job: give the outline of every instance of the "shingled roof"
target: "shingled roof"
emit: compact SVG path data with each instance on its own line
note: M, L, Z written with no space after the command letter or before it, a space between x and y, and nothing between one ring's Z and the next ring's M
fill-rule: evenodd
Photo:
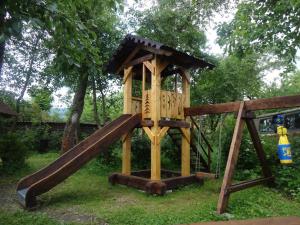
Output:
M10 108L10 106L2 102L0 102L0 115L9 116L17 116L17 113Z
M133 52L136 47L142 47L136 54L135 58L142 57L150 52L146 50L149 49L157 50L159 53L164 51L172 53L164 55L172 64L183 67L187 69L192 68L212 68L215 66L205 61L205 60L194 57L163 44L155 41L134 35L128 34L121 42L119 46L114 53L107 65L106 69L108 73L123 75L123 71L117 71L123 64L127 57Z

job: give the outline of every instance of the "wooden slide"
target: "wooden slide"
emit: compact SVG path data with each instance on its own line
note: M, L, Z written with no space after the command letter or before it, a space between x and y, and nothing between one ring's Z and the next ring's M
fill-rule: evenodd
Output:
M44 168L31 175L24 178L18 183L17 188L18 198L21 205L27 208L35 207L36 203L36 196L37 196L48 191L67 178L100 153L106 150L108 146L117 140L122 136L140 124L141 120L141 115L139 114L133 115L125 114L98 130L65 153L56 160Z

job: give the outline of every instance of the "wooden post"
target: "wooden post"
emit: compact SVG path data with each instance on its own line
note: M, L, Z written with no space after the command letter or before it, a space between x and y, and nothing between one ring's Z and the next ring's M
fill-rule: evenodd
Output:
M237 162L239 153L239 151L242 139L243 130L245 122L242 117L244 112L244 102L241 102L239 108L238 114L231 144L228 158L227 163L220 194L217 208L217 212L220 214L224 213L225 210L228 204L229 198L228 188L230 187L234 173L235 166Z
M159 64L159 60L157 56L157 54L154 59L152 61L153 70L151 74L152 77L151 82L151 119L153 120L154 124L152 128L151 129L154 139L151 143L151 180L159 180L161 179L161 175L160 146L160 140L159 136L160 130L159 124L160 116L160 87L161 81Z
M186 134L182 136L182 144L181 148L182 152L181 169L181 175L184 176L189 176L190 174L190 129L188 128L181 128L186 131L183 132ZM190 84L189 75L187 71L185 70L184 69L182 78L183 84L183 102L184 108L186 108L190 107ZM186 121L189 122L189 119L186 118Z
M124 104L123 113L126 114L132 114L132 67L128 67L130 68L124 69L124 76L123 80L124 86ZM130 175L131 173L131 140L132 132L130 132L123 136L122 156L122 174L126 175Z

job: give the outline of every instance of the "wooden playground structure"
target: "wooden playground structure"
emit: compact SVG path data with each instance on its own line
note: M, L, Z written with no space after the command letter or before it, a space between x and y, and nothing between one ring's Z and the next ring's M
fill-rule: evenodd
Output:
M167 190L171 190L183 185L194 183L203 183L203 173L191 174L191 150L195 150L191 129L194 122L193 116L228 113L236 113L236 123L230 149L217 209L218 213L225 212L231 193L260 184L272 185L274 179L267 163L263 147L253 121L255 117L254 112L258 110L295 107L300 106L300 95L226 103L212 105L190 106L190 87L191 79L189 70L194 69L213 69L213 65L201 59L196 58L160 43L132 35L127 35L118 48L107 66L108 72L122 76L124 87L124 106L123 115L105 127L99 130L67 152L54 162L40 171L21 180L17 188L19 199L22 205L29 208L36 204L36 196L49 190L75 172L83 165L102 151L106 150L109 145L121 137L122 141L122 173L114 173L108 178L111 184L121 184L140 189L152 194L164 195ZM235 184L232 181L242 138L242 132L246 123L262 169L263 177L258 179ZM142 171L131 171L131 139L135 128L142 128L151 142L151 169ZM181 149L181 171L177 172L161 169L161 141L167 134L172 138L172 130L180 131L180 142L176 144ZM204 152L207 158L202 157L201 160L205 166L204 170L210 177L210 156L212 149L202 133L201 135L208 147L208 152Z
M253 120L255 116L254 111L260 110L282 108L296 107L300 105L300 96L289 96L219 104L190 107L190 84L191 80L189 70L198 68L203 69L210 69L214 66L200 59L195 58L164 45L153 41L132 35L128 35L120 45L108 66L109 72L117 74L123 77L124 91L124 114L130 114L141 113L142 117L141 125L151 142L151 170L141 171L131 171L130 159L132 130L122 138L123 146L122 173L114 173L110 178L112 185L116 183L138 188L150 193L163 195L167 190L195 182L203 183L203 175L214 177L208 173L190 173L191 131L191 123L194 122L193 116L228 113L236 113L236 123L233 135L217 209L218 213L224 213L228 204L230 194L256 185L263 184L272 185L274 178L267 163L265 153ZM261 166L263 177L254 180L233 184L232 181L242 138L242 133L245 123L249 132ZM160 169L160 142L170 129L179 129L181 133L181 173ZM174 83L174 91L167 91L162 88L168 76L175 76ZM133 96L133 79L140 80L141 89L140 96ZM181 94L178 88L178 76L181 77ZM209 156L207 165L211 161ZM210 155L211 147L207 153ZM166 177L162 180L162 174ZM210 172L210 166L207 171Z

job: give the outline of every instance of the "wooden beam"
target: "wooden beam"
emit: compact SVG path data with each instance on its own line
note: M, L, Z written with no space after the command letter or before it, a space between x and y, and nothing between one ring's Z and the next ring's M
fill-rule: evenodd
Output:
M128 67L137 65L143 63L144 61L148 61L153 59L154 57L154 55L152 54L148 54L146 55L141 57L133 60L130 62L124 65L125 68L129 68Z
M183 78L185 78L190 85L190 77L189 73L186 69L180 68L179 72Z
M272 177L260 178L248 181L245 181L240 183L234 184L227 188L227 193L231 193L239 191L247 188L254 187L254 186L262 184L267 183L274 180L274 179L273 175Z
M151 63L148 61L144 61L143 63L152 74L154 71L152 63Z
M126 69L124 69L124 70L123 84L125 84L127 80L132 74L132 68L134 67L130 67Z
M217 212L220 214L224 213L225 210L228 204L229 198L229 193L228 195L227 190L231 185L232 179L234 174L235 166L237 162L241 143L242 139L244 125L244 121L242 118L245 109L245 105L244 102L241 102L240 105L237 118L235 127L229 152L226 168L224 176L220 194L217 208Z
M154 124L155 123L151 120L142 120L141 122L141 126L144 127L152 127Z
M159 126L162 127L180 128L190 128L190 124L189 123L185 121L181 121L167 120L160 120L159 122Z
M143 46L142 49L153 53L158 55L171 56L173 53L169 51L160 49L156 49L151 47Z
M228 103L224 103L207 105L193 106L195 107L185 108L184 110L185 116L193 116L211 114L216 114L234 112L238 111L238 110L240 102L230 102Z
M287 108L298 107L300 106L300 95L296 95L292 96L287 96L268 98L253 100L245 101L245 110L250 111L273 109ZM203 105L187 108L184 109L185 113L185 116L192 116L210 114L217 114L224 113L237 112L238 111L240 102L227 102L229 103L224 103L208 105Z
M190 145L190 134L188 129L186 128L180 128L180 130L183 136L183 140L184 138Z
M151 131L154 135L154 139L155 140L151 141L151 180L153 181L157 181L161 180L161 170L160 172L161 164L161 148L159 138L160 126L159 128L158 122L161 118L160 113L160 97L161 89L160 91L161 83L161 77L159 72L157 71L160 71L160 64L159 59L156 54L156 56L151 62L152 67L153 67L151 75L151 118L155 124L151 127ZM147 61L143 63L147 66L147 62L151 64Z
M196 172L196 177L202 178L215 179L216 179L216 174L203 172Z
M143 129L147 135L151 142L154 142L154 135L150 129L151 128L145 127L143 127Z
M169 127L163 127L160 131L158 137L159 137L159 141L161 141L161 140L165 135L169 129Z
M130 132L125 136L122 148L122 174L126 175L130 175L131 171L131 142L132 132Z
M124 62L123 62L119 68L117 68L116 73L116 74L120 73L121 70L125 68L124 67L123 65L124 65L131 61L133 58L141 48L140 46L137 46L129 55Z
M126 114L131 114L132 112L132 67L131 67L127 69L124 69L124 81L123 96L124 94L123 101L124 101L123 108L123 113Z

